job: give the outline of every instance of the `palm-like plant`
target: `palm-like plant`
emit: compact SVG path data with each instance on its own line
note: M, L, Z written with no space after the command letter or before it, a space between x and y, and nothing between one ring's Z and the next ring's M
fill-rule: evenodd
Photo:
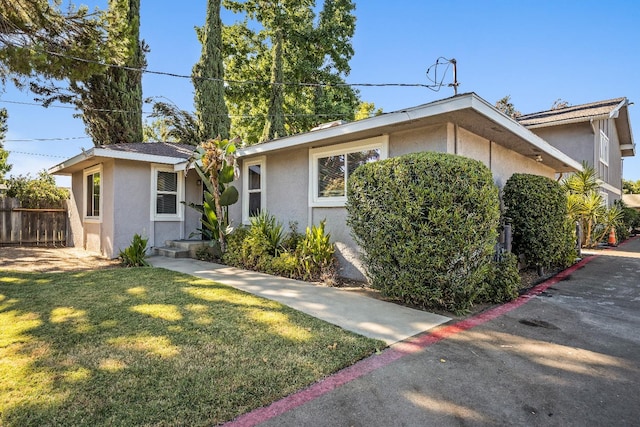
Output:
M568 195L568 212L571 219L580 222L584 231L581 244L586 247L593 247L613 228L620 224L622 220L622 212L618 207L607 208L599 191L600 186L595 168L583 162L583 169L567 177L562 184Z
M195 149L193 156L188 160L187 170L193 165L206 187L205 198L202 206L190 205L205 215L201 220L205 228L214 239L218 239L220 250L223 254L226 249L226 237L230 232L228 217L228 207L238 201L239 195L237 189L230 183L239 175L235 155L236 151L235 140L231 141L217 137L204 142Z

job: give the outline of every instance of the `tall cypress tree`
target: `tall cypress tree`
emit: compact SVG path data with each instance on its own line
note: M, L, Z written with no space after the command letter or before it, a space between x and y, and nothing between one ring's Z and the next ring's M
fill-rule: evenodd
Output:
M140 12L140 0L109 0L109 12L108 43L116 43L121 40L126 40L127 54L122 66L128 68L109 67L104 74L93 75L80 90L80 104L83 111L82 118L96 146L128 142L141 142L143 138L142 113L142 74L140 70L146 66L144 55L144 43L139 40Z
M193 80L195 92L195 104L199 127L199 136L202 141L220 136L223 140L229 138L230 120L224 96L224 69L222 53L222 22L220 16L221 0L208 0L205 26L196 29L198 37L202 45L202 51L200 59L193 67Z

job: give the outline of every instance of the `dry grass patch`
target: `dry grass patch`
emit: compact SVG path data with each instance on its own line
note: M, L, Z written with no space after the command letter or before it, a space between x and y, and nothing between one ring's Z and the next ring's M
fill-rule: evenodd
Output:
M272 301L263 299L216 283L161 269L142 268L138 269L113 269L87 272L33 273L0 271L0 425L211 425L223 422L296 391L384 347L382 342L358 336Z

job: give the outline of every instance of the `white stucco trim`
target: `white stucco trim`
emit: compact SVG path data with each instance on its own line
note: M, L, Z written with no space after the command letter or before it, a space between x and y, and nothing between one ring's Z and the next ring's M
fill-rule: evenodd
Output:
M346 187L344 196L336 197L318 197L318 159L329 156L376 149L380 149L380 161L388 158L389 135L384 135L376 137L363 139L346 143L328 146L309 150L309 193L308 202L310 207L340 207L345 205L347 199L346 194Z
M102 219L104 194L104 177L102 164L99 164L83 170L83 184L82 182L83 193L82 214L83 222L90 223L101 223ZM96 173L100 173L99 206L98 205L99 215L95 216L87 216L87 190L88 192L87 183L87 177Z
M261 209L266 209L267 198L266 193L267 195L267 172L266 155L244 160L242 168L242 223L246 225L250 224L249 207L249 167L259 165L260 167L260 197Z
M151 181L150 190L151 194L150 195L150 220L159 222L166 221L184 221L184 204L179 202L184 199L185 184L184 172L180 171L175 171L173 167L169 165L157 164L150 164L151 172L150 177ZM162 172L177 173L177 183L176 214L157 214L157 180L158 172Z
M622 195L623 193L621 189L617 188L614 186L601 180L597 180L600 187L601 188L617 195Z

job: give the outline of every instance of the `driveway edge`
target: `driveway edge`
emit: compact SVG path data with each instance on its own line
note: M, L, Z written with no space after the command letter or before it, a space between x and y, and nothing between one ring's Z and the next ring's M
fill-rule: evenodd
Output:
M538 295L557 283L564 280L598 256L594 255L585 258L542 283L535 286L513 301L490 309L467 319L462 320L453 324L440 326L393 345L380 353L372 355L317 382L307 388L285 397L267 406L258 408L224 424L227 427L247 427L254 426L280 415L319 397L345 384L404 357L417 352L444 339L483 324L509 312L525 304L532 298Z

